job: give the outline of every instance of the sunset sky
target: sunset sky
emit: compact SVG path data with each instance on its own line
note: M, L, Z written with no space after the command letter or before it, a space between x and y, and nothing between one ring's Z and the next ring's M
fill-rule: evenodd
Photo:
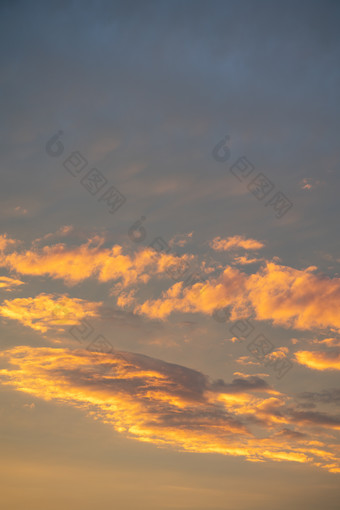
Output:
M1 3L1 108L0 293L0 432L1 510L112 510L283 510L290 509L339 510L340 489L340 297L339 200L340 183L339 114L340 4L335 1L185 1L5 1Z

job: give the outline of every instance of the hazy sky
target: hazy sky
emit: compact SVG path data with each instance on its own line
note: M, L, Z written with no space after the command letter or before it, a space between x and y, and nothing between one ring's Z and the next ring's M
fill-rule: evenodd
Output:
M0 382L1 499L4 510L112 509L129 510L282 510L300 508L335 510L339 509L340 444L340 317L339 190L340 3L333 1L124 1L3 1L1 5L1 119L0 257L1 325Z

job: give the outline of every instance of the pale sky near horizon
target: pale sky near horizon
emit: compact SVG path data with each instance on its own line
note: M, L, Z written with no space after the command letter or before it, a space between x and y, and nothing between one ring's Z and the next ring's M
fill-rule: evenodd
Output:
M110 509L133 510L233 510L338 509L340 466L340 313L339 192L340 5L334 1L141 1L14 1L1 3L1 91L0 292L0 435L1 507L5 510Z

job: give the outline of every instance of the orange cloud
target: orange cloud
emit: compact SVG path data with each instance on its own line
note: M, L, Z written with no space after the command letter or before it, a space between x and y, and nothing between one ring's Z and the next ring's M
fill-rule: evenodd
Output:
M241 265L247 265L261 262L264 259L260 258L250 258L246 256L237 256L239 257L234 257L233 262L234 264Z
M209 243L211 248L217 251L228 251L232 249L241 248L247 250L258 250L264 247L264 243L250 238L248 239L244 236L237 235L223 239L220 237L216 237Z
M20 274L40 276L45 275L57 279L63 279L68 285L74 285L90 277L96 278L101 282L106 282L112 280L120 280L125 287L137 282L146 283L152 275L161 275L166 276L166 270L188 262L194 257L190 255L177 256L172 254L159 253L150 248L141 248L132 255L124 254L122 245L115 245L110 248L103 248L104 238L96 236L79 246L69 246L64 243L60 243L49 246L38 247L37 244L41 239L34 242L30 250L9 253L0 255L0 264ZM70 227L64 227L62 234L69 233ZM46 235L43 240L50 236Z
M135 312L144 314L152 318L166 318L171 312L198 312L210 315L217 309L230 306L232 320L254 314L257 320L271 320L274 324L299 329L331 328L340 332L340 278L326 278L312 273L314 267L301 270L268 262L257 272L249 276L235 268L227 267L218 279L212 279L202 283L197 283L190 288L180 288L175 297L169 292L164 292L158 300L149 300L142 304L136 305Z
M135 297L136 286L147 283L153 277L170 279L169 270L180 275L176 268L189 266L195 258L191 253L180 256L158 252L151 248L140 248L134 253L126 253L120 245L104 248L104 238L96 236L80 246L69 246L65 242L39 248L35 243L30 250L6 252L0 252L0 264L20 274L45 276L57 279L62 279L71 286L88 278L95 278L100 282L115 281L115 288L123 290L134 285L133 293L128 293L120 298L119 304L122 308L133 305L135 312L153 318L166 319L172 312L187 313L200 313L211 315L219 308L230 307L231 320L252 315L256 320L270 320L275 324L290 328L303 329L321 329L330 328L334 331L340 331L340 278L328 278L314 273L317 268L311 267L301 270L271 262L267 262L253 274L247 274L231 266L227 266L217 278L215 267L201 263L202 280L187 286L175 284L158 299L139 303ZM254 249L264 244L238 235L226 240L215 238L215 247L226 246ZM58 233L67 236L71 227L66 227ZM239 263L253 262L255 260L240 258ZM8 239L2 236L3 245L8 247ZM189 275L184 271L185 276L179 277L178 281Z
M311 178L304 178L300 183L300 185L301 189L310 191L311 190L317 187L321 184L322 184L321 181L316 180Z
M5 289L3 290L9 291L13 290L15 288L24 284L21 280L15 279L9 277L1 276L0 279L0 288Z
M327 351L299 351L295 353L295 357L298 363L306 366L309 368L321 371L330 370L340 370L340 349L334 349Z
M161 298L154 300L149 300L135 307L135 313L144 314L151 318L156 318L163 319L169 316L173 312L192 313L199 312L212 315L217 308L222 308L232 304L236 310L237 306L236 303L241 300L246 279L246 275L243 275L237 270L228 266L223 273L221 279L197 283L190 287L183 287L182 282L176 283L169 289L161 294Z
M173 237L169 242L169 246L173 247L174 246L184 247L187 243L191 241L193 234L193 232L191 232L187 234L178 234Z
M17 244L17 241L9 238L8 239L7 234L3 234L5 235L0 235L0 252L5 250L9 247L14 245Z
M313 267L302 270L275 264L271 262L266 264L265 268L250 276L247 282L247 296L256 314L256 318L260 320L271 320L276 324L299 329L326 328L330 327L340 331L340 315L338 311L340 306L340 278L327 278L311 273L316 269Z
M340 418L320 413L299 413L292 404L287 407L286 402L289 398L271 389L265 381L257 377L239 378L228 384L220 380L215 383L199 372L138 354L116 351L110 354L68 349L34 348L20 346L0 353L0 360L8 365L0 371L2 384L46 400L54 399L87 411L90 416L111 425L122 434L140 441L196 452L207 453L211 452L244 457L249 461L282 460L309 463L336 472L340 472L340 460L334 448L323 439L320 430L325 430L325 438L336 432L340 422ZM318 434L313 436L313 428L318 425Z
M313 340L313 342L311 343L318 344L324 344L328 347L340 347L340 338L336 338L332 337L330 338L326 338L322 340L317 339Z
M0 307L0 315L18 321L22 324L33 329L41 332L45 332L49 329L54 328L57 326L74 325L79 324L83 318L97 315L99 306L103 303L88 302L82 299L75 298L71 298L65 295L61 296L57 296L43 293L33 298L19 298L11 300L5 300Z

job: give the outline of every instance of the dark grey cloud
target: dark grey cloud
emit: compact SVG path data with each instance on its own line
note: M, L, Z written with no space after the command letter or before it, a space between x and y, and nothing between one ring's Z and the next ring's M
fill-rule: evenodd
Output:
M276 435L278 437L282 437L290 440L297 441L306 439L308 436L307 434L297 431L287 428L283 428L283 429L279 431Z
M290 413L294 420L297 420L300 424L305 423L312 425L318 426L318 425L331 427L340 428L340 415L337 416L326 413L315 411L294 411Z
M303 392L299 394L298 393L298 397L307 401L306 404L309 405L313 405L316 403L332 404L336 405L340 405L340 389L336 388L332 388L330 389L326 389L319 392Z
M227 384L222 380L215 381L212 385L212 390L223 393L228 393L232 394L235 393L248 392L253 390L257 391L270 389L269 384L264 380L257 376L253 376L246 378L237 378L233 379L232 383Z

